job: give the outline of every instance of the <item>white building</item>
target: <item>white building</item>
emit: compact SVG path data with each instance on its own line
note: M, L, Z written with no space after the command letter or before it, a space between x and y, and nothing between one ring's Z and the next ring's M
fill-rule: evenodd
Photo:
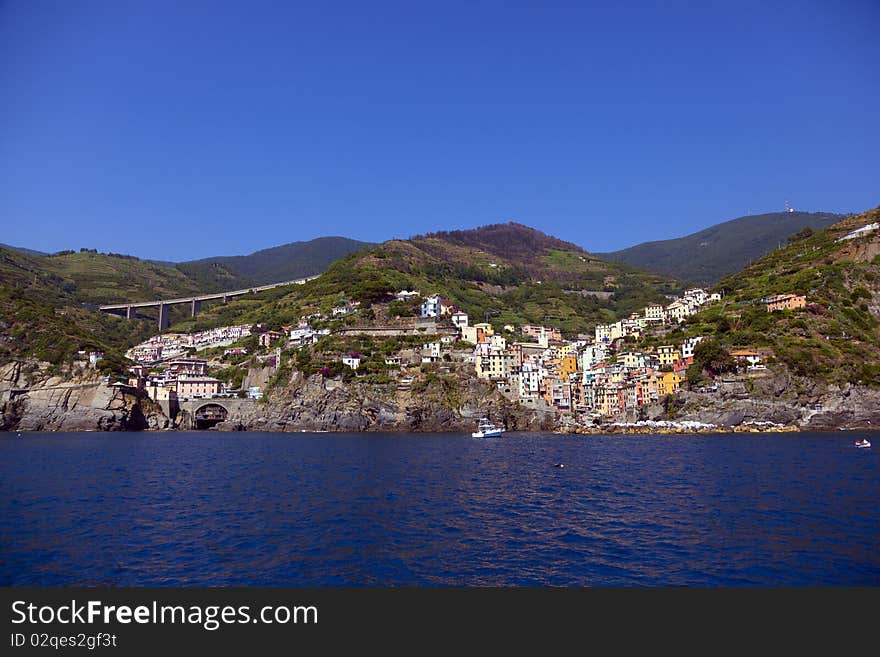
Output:
M507 345L506 339L501 335L496 335L492 334L494 335L489 336L487 340L491 348L492 347L501 349L505 349Z
M622 337L622 328L620 322L613 324L597 325L595 329L595 339L596 343L609 343L621 337Z
M668 305L666 309L668 317L672 320L680 323L687 317L693 314L693 306L683 299L679 299Z
M590 370L593 366L606 360L607 358L607 345L603 343L592 344L584 347L580 354L581 369L585 371Z
M455 312L452 316L452 321L455 326L460 329L465 328L469 326L469 318L467 314L463 312Z
M696 344L702 340L704 336L695 336L697 337L685 339L682 343L681 350L682 354L682 358L686 358L693 357Z
M530 362L524 362L520 368L519 377L519 396L526 399L537 398L540 394L542 380L546 374L546 370L537 364Z
M441 315L441 299L440 295L435 294L429 296L423 303L421 309L421 317L425 318L428 317L437 317Z
M349 367L353 370L358 370L361 360L359 356L353 356L343 357L341 360L343 364Z
M685 291L684 298L692 301L695 305L700 306L704 305L709 300L709 296L702 288L694 288Z
M422 362L433 362L437 360L441 357L441 342L432 342L423 344L422 357Z

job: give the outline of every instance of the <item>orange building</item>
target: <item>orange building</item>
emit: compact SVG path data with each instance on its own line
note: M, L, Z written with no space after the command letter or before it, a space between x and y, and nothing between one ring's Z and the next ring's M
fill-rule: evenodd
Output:
M557 371L560 379L563 381L568 381L570 375L576 373L578 368L577 365L577 357L573 355L568 355L560 360Z
M766 306L767 312L773 312L779 310L792 310L806 307L806 295L783 294L781 295L776 295L766 298Z

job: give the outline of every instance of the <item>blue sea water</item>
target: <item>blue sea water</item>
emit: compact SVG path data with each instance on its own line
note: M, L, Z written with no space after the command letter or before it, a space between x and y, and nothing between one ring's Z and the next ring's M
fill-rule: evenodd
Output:
M531 585L617 586L880 585L880 435L871 433L872 449L854 449L853 440L865 433L644 436L594 436L510 434L498 439L473 439L463 434L166 433L0 434L0 585L270 586Z

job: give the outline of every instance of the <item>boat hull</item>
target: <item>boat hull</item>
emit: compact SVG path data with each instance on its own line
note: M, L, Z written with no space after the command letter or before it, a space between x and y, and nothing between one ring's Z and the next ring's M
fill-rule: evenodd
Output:
M488 431L484 432L480 431L472 433L472 437L478 438L500 437L504 430L495 430L493 431Z

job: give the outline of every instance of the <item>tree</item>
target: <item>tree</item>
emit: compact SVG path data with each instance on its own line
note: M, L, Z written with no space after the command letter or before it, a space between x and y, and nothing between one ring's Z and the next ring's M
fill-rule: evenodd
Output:
M801 230L789 236L787 240L789 244L805 239L813 235L813 231L810 227L806 227Z
M687 383L692 387L698 386L704 381L703 368L695 363L688 367L686 374Z
M706 338L697 343L694 349L694 365L698 365L701 370L705 370L712 374L719 374L725 372L736 371L737 365L735 361L724 347L720 341L714 338Z

